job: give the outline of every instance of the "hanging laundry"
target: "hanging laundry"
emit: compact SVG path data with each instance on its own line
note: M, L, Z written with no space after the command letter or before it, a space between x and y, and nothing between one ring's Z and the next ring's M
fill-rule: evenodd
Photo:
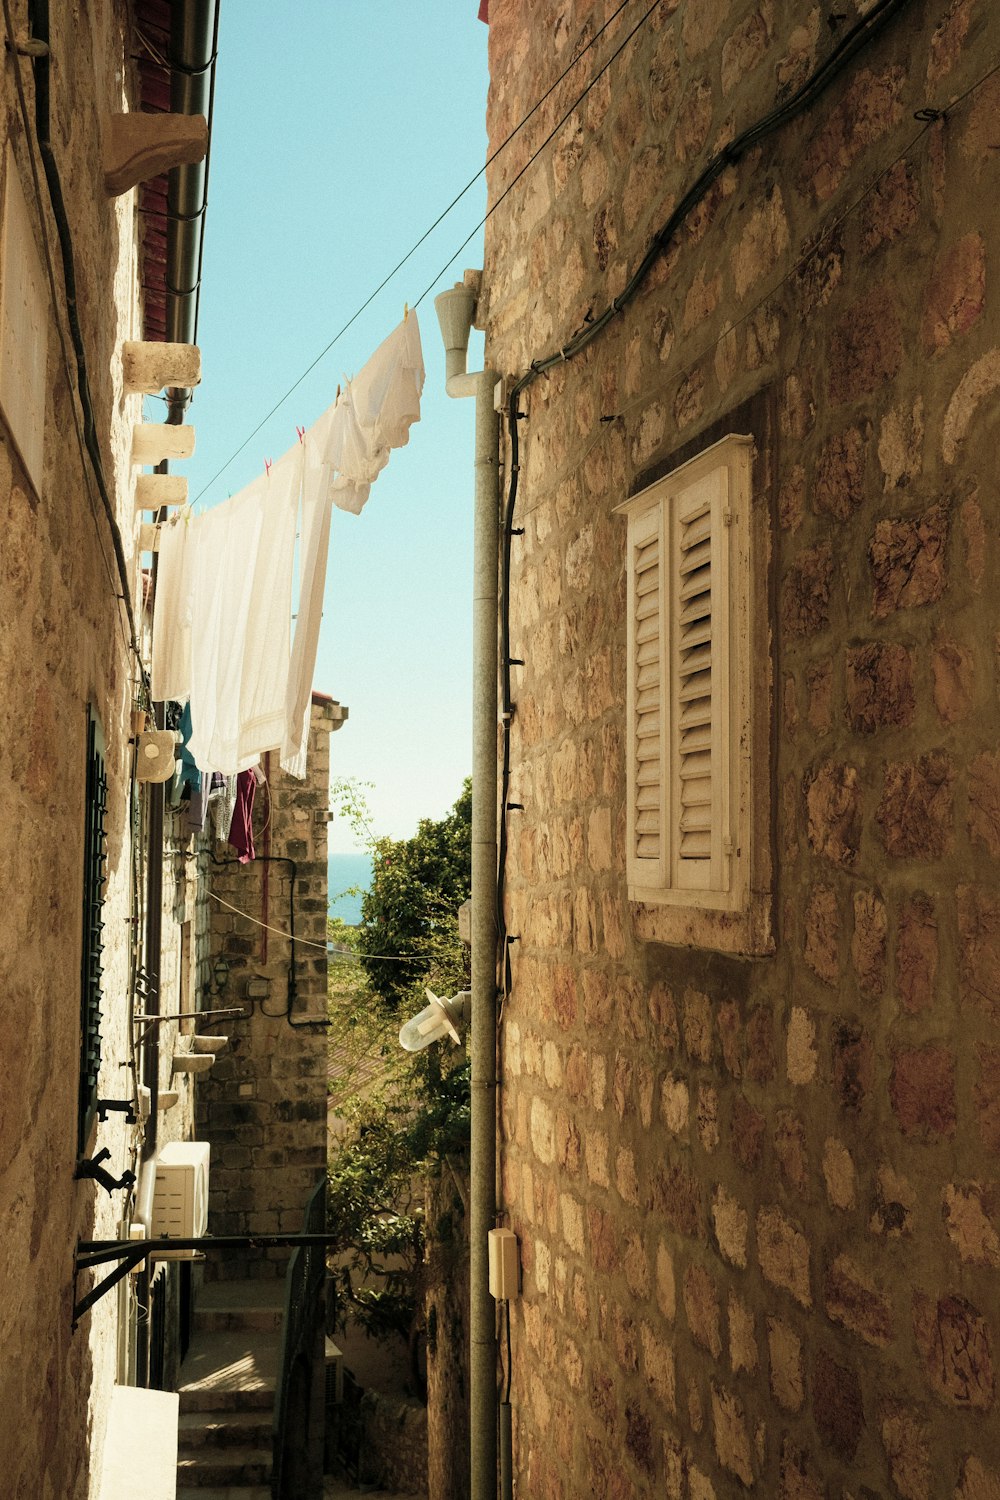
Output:
M331 503L358 515L392 448L407 444L410 426L419 416L424 370L417 315L410 312L380 346L335 402L269 472L205 515L162 530L153 630L153 694L189 699L192 724L189 749L199 770L234 775L250 767L267 751L279 750L282 767L299 778L304 777L311 692L326 575ZM293 611L296 527L300 536L298 609Z
M235 810L237 793L237 777L224 777L220 773L212 772L209 795L209 808L212 824L217 842L227 841Z
M191 618L190 566L194 551L189 546L191 517L185 515L160 527L151 657L151 690L154 701L187 700L190 688L191 636Z
M236 850L240 864L248 863L256 857L253 840L252 817L257 781L253 771L248 769L240 773L237 779L236 801L228 837L229 844Z

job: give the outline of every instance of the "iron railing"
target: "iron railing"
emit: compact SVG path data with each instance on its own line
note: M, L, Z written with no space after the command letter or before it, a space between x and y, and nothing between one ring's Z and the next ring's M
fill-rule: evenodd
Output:
M318 1244L297 1247L293 1253L286 1274L286 1293L281 1360L276 1391L273 1441L272 1500L305 1500L308 1470L313 1466L309 1455L322 1452L322 1435L311 1432L317 1404L314 1400L317 1358L322 1358L323 1296L325 1277L325 1246ZM326 1177L319 1180L306 1206L302 1232L321 1233L325 1230Z

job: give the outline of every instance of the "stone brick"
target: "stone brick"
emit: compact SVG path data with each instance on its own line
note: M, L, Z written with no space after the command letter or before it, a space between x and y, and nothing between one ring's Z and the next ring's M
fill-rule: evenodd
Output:
M826 542L800 552L785 575L781 596L781 626L785 633L793 639L815 634L828 625L833 569L832 545Z
M887 918L885 904L875 892L861 891L854 894L854 930L851 943L852 959L860 990L867 995L875 998L883 993L886 978Z
M684 994L683 1009L683 1028L685 1045L689 1055L695 1061L708 1064L712 1058L712 1024L711 1003L707 995L697 991L689 990Z
M919 1412L895 1400L885 1399L879 1403L878 1414L879 1429L888 1462L890 1476L896 1491L906 1500L930 1500L931 1460L927 1439L928 1435L927 1423Z
M750 213L731 257L732 271L737 296L740 300L763 275L772 273L776 265L780 263L789 244L788 227L780 188L775 185Z
M976 8L975 0L952 0L950 4L939 20L931 38L927 71L927 82L929 87L934 87L950 72L961 58L966 42L970 24Z
M926 1376L932 1389L946 1402L955 1406L984 1410L992 1406L994 1397L994 1377L988 1329L984 1319L976 1307L964 1298L946 1295L937 1299L918 1292L913 1298L913 1328Z
M841 1255L834 1260L828 1269L824 1281L824 1295L826 1311L830 1318L856 1334L866 1342L877 1347L887 1347L893 1336L893 1320L891 1303L887 1296L880 1292L870 1278L847 1255Z
M924 346L930 352L938 352L947 346L956 335L966 332L982 315L985 305L986 284L985 249L981 234L971 231L939 254L935 261L927 289L921 332Z
M734 1394L720 1389L712 1384L712 1412L715 1449L718 1460L722 1467L735 1474L748 1487L753 1484L753 1473L751 1451L743 1405Z
M536 1159L544 1164L551 1164L555 1159L554 1116L552 1109L542 1100L536 1096L531 1102L530 1125L532 1146Z
M865 1424L861 1385L855 1370L840 1365L821 1349L816 1353L811 1384L812 1417L823 1442L846 1463L850 1463L854 1458Z
M670 1163L657 1170L653 1184L653 1210L662 1214L668 1224L680 1234L693 1238L705 1239L705 1209L701 1184L691 1172L679 1163Z
M811 888L805 912L805 930L804 955L806 964L825 985L836 986L840 976L839 944L840 940L840 915L836 892L831 886L815 885Z
M640 1328L640 1338L644 1374L651 1390L662 1410L672 1414L676 1409L676 1372L674 1351L670 1345L657 1334L649 1324L643 1323Z
M748 1078L755 1083L766 1084L774 1077L776 1070L776 1057L774 1045L774 1020L771 1005L761 1005L751 1010L748 1015L746 1029L747 1050L746 1073Z
M721 53L721 81L723 94L728 95L763 59L771 39L773 19L772 6L765 0L764 4L750 14L725 41Z
M944 506L936 503L919 516L878 521L869 548L869 559L873 577L872 614L875 619L884 618L899 609L914 608L939 601L944 591L946 576L946 546L948 534L948 514Z
M732 1078L739 1079L743 1074L743 1034L739 1007L734 1001L724 1001L719 1007L717 1015L717 1026L726 1068Z
M855 1206L855 1171L852 1157L842 1142L833 1137L828 1137L824 1145L822 1165L828 1200L834 1207L845 1211Z
M876 73L867 68L860 68L852 77L840 101L821 116L816 135L804 154L801 165L801 180L810 187L817 202L822 203L831 197L862 152L883 136L899 120L901 113L900 94L905 74L902 68L892 68Z
M851 868L858 858L862 827L861 786L857 770L854 766L829 762L822 765L806 780L807 831L810 846L815 854L824 856L837 866Z
M661 1239L657 1251L655 1273L657 1303L666 1320L672 1324L676 1313L676 1284L673 1257L668 1245Z
M708 135L712 118L712 91L710 83L704 78L691 78L684 90L677 111L677 123L674 140L676 157L679 162L686 162L703 148Z
M854 732L869 733L885 727L907 728L913 721L915 702L913 683L913 652L901 644L882 642L869 642L859 647L848 648L846 655L846 710L848 723Z
M960 512L964 541L965 565L970 585L977 592L981 592L985 573L987 550L987 533L982 508L976 495L972 495L961 504Z
M768 1317L767 1324L771 1392L781 1408L790 1411L798 1411L803 1403L804 1395L800 1340L791 1327L781 1319Z
M896 376L902 362L902 335L899 317L892 292L885 284L874 287L848 310L837 324L831 337L829 361L829 388L831 401L835 403L856 401L873 393Z
M734 1097L732 1111L731 1146L735 1158L746 1171L756 1170L760 1160L766 1122L763 1116L746 1099L741 1093Z
M973 1089L973 1095L980 1138L987 1151L1000 1152L1000 1046L984 1042L976 1043L975 1050L979 1067L979 1078Z
M942 858L954 845L952 788L954 780L954 769L948 756L943 751L932 751L911 762L888 762L885 769L882 797L876 812L876 821L880 825L886 852L893 857L928 861Z
M666 1076L661 1085L661 1116L666 1127L674 1134L685 1133L689 1124L690 1093L687 1081L681 1077Z
M911 407L901 406L891 408L881 420L878 443L878 459L883 472L883 492L905 488L921 472L923 465L923 446L925 433L923 397L917 395Z
M827 1489L813 1460L807 1452L797 1448L787 1436L782 1443L780 1466L780 1487L777 1500L827 1500Z
M858 427L852 426L828 440L823 446L818 461L813 496L814 507L819 514L827 514L839 520L846 520L862 505L865 495L866 456L864 436Z
M1000 348L994 348L975 361L963 375L949 401L942 426L941 449L945 463L950 465L956 462L963 442L982 402L993 394L1000 384Z
M613 1216L591 1205L587 1210L587 1223L590 1260L597 1271L608 1273L617 1270L619 1265L619 1248L616 1222Z
M783 384L779 409L779 425L782 436L795 440L801 440L811 432L816 420L816 405L812 382L813 371L807 366L803 366L788 375Z
M970 649L951 639L937 642L932 652L931 663L934 703L943 724L952 724L967 717L973 705L974 695L974 660Z
M734 1293L730 1292L728 1302L728 1313L730 1364L734 1374L742 1370L752 1374L757 1370L759 1358L755 1334L755 1321L754 1314L747 1304Z
M810 727L817 736L827 733L832 726L833 664L829 659L809 666L807 673L808 703L806 717Z
M964 1462L958 1488L954 1491L953 1500L1000 1500L1000 1469L988 1468L975 1456L969 1455Z
M710 1274L704 1267L693 1263L685 1271L683 1283L683 1301L689 1329L695 1341L703 1346L716 1360L721 1353L720 1314L718 1296Z
M775 1206L758 1210L756 1222L758 1257L763 1275L767 1281L789 1292L802 1306L809 1307L812 1301L809 1279L809 1245L804 1233Z
M979 1183L960 1184L952 1183L945 1187L942 1198L947 1232L961 1259L966 1263L1000 1269L1000 1238L994 1220L998 1218L997 1193L995 1189L986 1189Z
M994 1021L1000 1019L1000 897L982 886L958 886L957 900L959 939L959 991L963 1004L981 1012Z
M747 1264L747 1247L748 1215L746 1209L720 1184L715 1190L711 1212L716 1241L723 1258L743 1270Z
M712 1153L719 1143L718 1117L718 1091L712 1086L703 1082L699 1085L696 1116L699 1140L705 1153Z
M906 901L900 912L896 950L896 990L903 1008L913 1015L933 1005L938 961L938 933L933 903L929 897L917 892Z
M971 841L995 858L1000 856L1000 753L983 752L970 762L968 778L968 827Z
M782 476L778 497L778 516L780 527L792 533L800 526L804 517L806 481L805 470L801 464L795 464Z
M955 1085L955 1060L953 1054L945 1045L932 1045L895 1051L889 1086L890 1100L899 1125L905 1135L926 1138L930 1136L953 1136L956 1124Z
M870 1231L890 1239L897 1239L913 1232L915 1219L916 1195L911 1183L887 1164L883 1164L879 1169L876 1176L872 1215L869 1224Z
M908 232L917 221L920 204L920 191L911 167L904 159L895 163L879 180L862 205L860 213L860 242L862 254L867 256L882 246L892 243Z
M800 317L804 320L809 319L815 312L828 304L842 278L844 262L844 249L839 227L826 225L808 238L801 248L792 280Z
M804 1125L800 1117L790 1110L782 1110L778 1112L773 1138L775 1155L787 1183L801 1194L806 1194L809 1185L810 1177Z

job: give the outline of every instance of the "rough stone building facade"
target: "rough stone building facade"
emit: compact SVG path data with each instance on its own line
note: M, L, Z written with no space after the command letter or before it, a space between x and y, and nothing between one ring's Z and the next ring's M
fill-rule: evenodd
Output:
M626 7L603 35L611 0L490 0L491 152L581 50L598 40L492 166L483 303L487 363L511 378L563 347L620 296L653 237L715 153L797 92L863 16L886 21L800 111L727 163L679 224L635 294L580 354L555 365L523 390L510 594L513 701L507 902L512 978L500 1029L501 1213L522 1239L523 1293L513 1309L514 1492L550 1500L652 1496L705 1500L750 1492L786 1500L983 1500L1000 1495L1000 1178L1000 970L997 533L1000 13L988 0L824 8L762 0L670 0ZM628 898L628 520L614 509L730 433L751 436L752 587L765 624L750 669L766 732L753 751L766 772L749 815L763 818L757 886L768 916L752 957L663 925L663 908ZM566 113L551 146L529 165L532 151Z

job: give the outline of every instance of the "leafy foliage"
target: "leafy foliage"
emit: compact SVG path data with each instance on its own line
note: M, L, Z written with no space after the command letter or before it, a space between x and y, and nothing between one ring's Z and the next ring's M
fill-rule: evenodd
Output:
M395 1011L421 993L424 983L448 995L468 983L467 958L458 937L457 909L471 893L471 780L467 780L451 812L441 820L422 819L414 836L405 840L378 838L373 841L373 876L370 890L363 896L358 948L370 987Z
M422 1324L426 1178L447 1164L462 1171L469 1135L469 1067L464 1049L436 1046L412 1056L401 1051L397 1036L401 1018L424 1007L424 984L447 996L468 985L468 959L458 935L457 908L470 892L471 783L467 782L451 813L441 821L422 820L413 839L396 841L372 836L363 794L356 783L340 783L335 790L356 831L365 830L373 856L373 885L363 899L361 924L355 929L331 920L329 932L338 949L330 965L331 1089L345 1131L329 1167L328 1223L339 1235L332 1267L342 1318L349 1312L374 1338L404 1337L410 1346L412 1384L421 1389L417 1350ZM392 961L397 955L416 960L411 964Z

